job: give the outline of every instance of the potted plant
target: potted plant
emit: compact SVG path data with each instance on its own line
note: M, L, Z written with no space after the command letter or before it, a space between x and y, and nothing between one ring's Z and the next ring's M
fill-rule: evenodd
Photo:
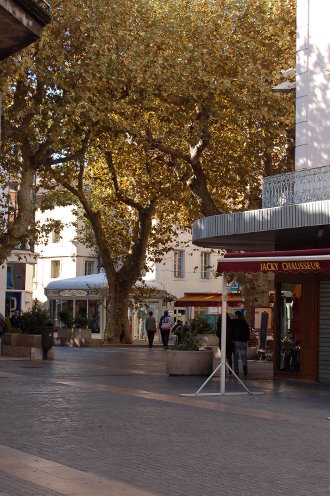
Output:
M208 375L212 372L213 364L213 353L209 350L200 350L200 345L196 335L190 331L186 333L186 334L181 344L176 344L172 349L168 350L166 358L166 373L169 375L197 375L199 376Z
M36 299L33 303L32 308L21 315L20 322L20 332L10 332L12 329L2 337L2 355L30 358L31 360L42 359L42 333L46 323L49 319L48 313ZM49 358L53 357L52 353L50 353Z
M72 328L73 326L73 317L71 313L68 309L64 309L59 312L59 317L65 328Z
M196 335L199 342L201 346L208 346L206 345L214 346L218 346L218 339L215 334L215 330L206 316L201 315L191 321L191 332Z
M83 339L90 339L91 337L91 329L87 327L88 321L87 316L81 313L77 314L73 320L73 324L74 328L73 336L76 338Z

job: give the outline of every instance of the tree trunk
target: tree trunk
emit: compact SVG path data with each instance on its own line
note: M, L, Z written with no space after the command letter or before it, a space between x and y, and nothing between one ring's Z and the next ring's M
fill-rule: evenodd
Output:
M21 241L23 245L31 232L29 232L34 222L34 209L33 194L35 173L35 169L28 160L20 172L20 183L17 195L17 208L16 217L12 220L8 222L8 229L0 233L0 264L3 264L7 258Z
M113 343L123 343L130 344L132 343L132 339L130 331L128 316L129 302L129 289L124 288L118 284L109 285L109 297L107 301L106 318L106 322L104 340ZM113 289L110 288L113 286Z
M253 318L252 314L254 307L269 307L270 302L269 297L269 284L268 275L260 272L255 274L253 273L242 273L238 274L236 279L241 289L244 300L244 306L245 310L244 314L247 321L251 326L253 322Z

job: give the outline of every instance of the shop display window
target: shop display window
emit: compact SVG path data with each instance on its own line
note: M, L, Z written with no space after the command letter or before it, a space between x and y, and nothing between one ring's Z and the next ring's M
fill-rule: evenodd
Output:
M291 372L296 373L300 372L300 357L301 335L301 301L302 285L295 283L281 283L280 309L279 350L279 370L285 372Z

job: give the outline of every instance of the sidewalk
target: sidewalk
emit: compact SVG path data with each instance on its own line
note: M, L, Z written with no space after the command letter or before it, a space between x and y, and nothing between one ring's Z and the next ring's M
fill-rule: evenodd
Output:
M0 496L58 496L62 495L97 496L146 496L150 495L211 496L254 495L281 496L330 495L329 455L330 415L330 388L317 384L273 381L270 374L271 363L249 362L248 387L264 395L185 397L180 394L196 392L205 378L191 377L169 377L165 375L165 351L158 347L150 350L141 346L131 347L81 348L56 347L54 362L33 362L17 360L0 360ZM219 380L215 379L207 386L210 393L219 391ZM226 388L233 391L240 387L230 379Z

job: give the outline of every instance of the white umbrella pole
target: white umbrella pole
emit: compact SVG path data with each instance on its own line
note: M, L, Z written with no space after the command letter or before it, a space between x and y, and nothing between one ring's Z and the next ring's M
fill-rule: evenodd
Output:
M225 364L226 358L226 343L227 321L227 273L224 272L222 278L222 305L221 328L221 356L220 379L220 393L225 395L225 376L226 368Z
M222 305L221 328L221 359L220 363L212 373L202 385L196 392L197 393L182 394L179 396L192 396L205 395L203 396L229 395L248 394L252 395L259 394L264 394L262 393L252 393L244 384L226 362L226 345L227 323L227 296L231 289L235 281L235 278L231 283L229 288L227 290L227 273L223 273L222 278ZM229 369L239 382L245 390L246 392L225 393L225 370L227 366ZM200 393L200 392L208 382L209 382L220 368L220 393Z

